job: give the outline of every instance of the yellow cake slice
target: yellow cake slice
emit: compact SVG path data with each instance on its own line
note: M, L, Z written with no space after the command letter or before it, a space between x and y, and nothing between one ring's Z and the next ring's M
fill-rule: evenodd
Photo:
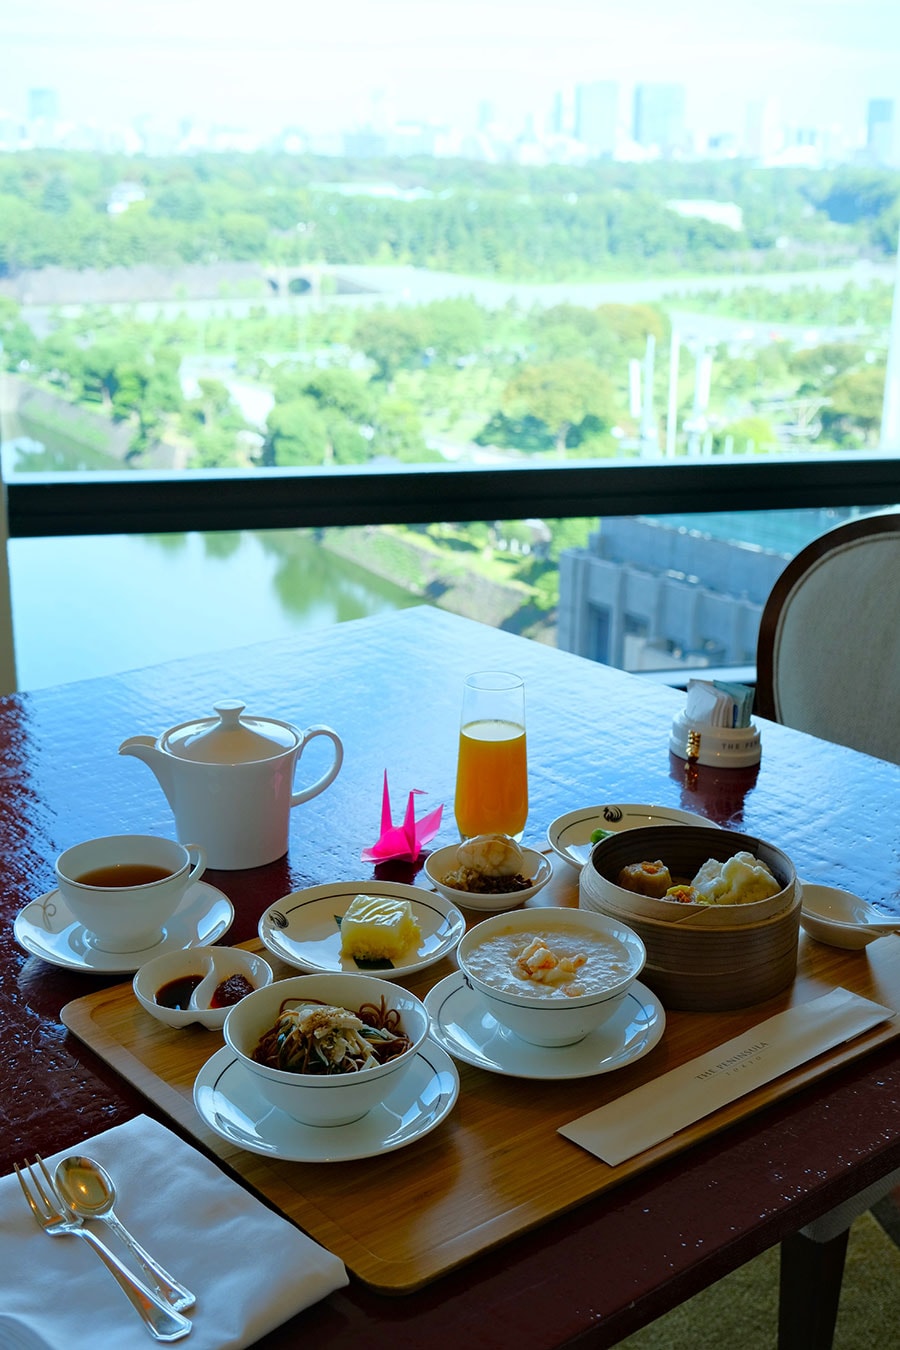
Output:
M360 894L355 897L341 920L341 951L343 955L358 959L383 959L394 960L410 947L421 940L421 931L408 900L388 897Z

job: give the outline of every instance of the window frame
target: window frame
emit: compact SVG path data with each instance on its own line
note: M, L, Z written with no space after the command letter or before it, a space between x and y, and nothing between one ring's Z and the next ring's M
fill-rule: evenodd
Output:
M900 503L900 456L882 452L865 457L857 453L698 460L586 463L485 468L431 466L376 470L218 470L14 475L6 485L9 538L60 536L224 531L539 518L552 519L661 514L783 510L837 506L882 507Z

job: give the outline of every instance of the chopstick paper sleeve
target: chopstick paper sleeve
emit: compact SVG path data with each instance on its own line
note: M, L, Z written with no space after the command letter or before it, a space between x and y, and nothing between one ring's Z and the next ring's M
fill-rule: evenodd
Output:
M615 1100L559 1128L559 1133L614 1166L658 1143L719 1108L895 1015L894 1011L839 987L828 993L769 1018L738 1037L646 1083Z

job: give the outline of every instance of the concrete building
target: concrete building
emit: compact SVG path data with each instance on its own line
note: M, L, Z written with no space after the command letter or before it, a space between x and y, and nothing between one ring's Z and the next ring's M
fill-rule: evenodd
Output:
M59 120L59 101L57 91L51 88L36 88L28 90L27 101L27 115L30 122L42 121L53 122Z
M616 147L619 98L619 87L615 81L598 81L577 85L575 93L575 136L588 150L592 157L613 157Z
M664 83L645 83L636 85L634 93L634 138L637 144L647 149L654 149L664 156L683 151L686 147L685 90L683 85Z
M869 100L867 107L867 131L866 148L869 159L877 165L892 166L900 164L900 135L898 135L897 118L895 100L887 98L876 98Z
M566 550L560 557L560 591L557 644L562 649L630 671L754 665L760 614L774 583L788 561L805 544L852 513L812 510L792 513L757 513L756 517L688 517L682 523L671 518L608 518L590 538L588 548ZM726 537L739 531L760 542Z

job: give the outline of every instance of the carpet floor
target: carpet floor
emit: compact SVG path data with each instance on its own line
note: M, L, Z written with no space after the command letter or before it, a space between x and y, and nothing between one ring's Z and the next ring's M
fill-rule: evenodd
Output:
M777 1339L779 1248L767 1251L648 1326L619 1343L619 1350L775 1350ZM900 1235L889 1236L892 1214L883 1215L884 1226L868 1211L851 1226L833 1346L833 1350L900 1350Z

